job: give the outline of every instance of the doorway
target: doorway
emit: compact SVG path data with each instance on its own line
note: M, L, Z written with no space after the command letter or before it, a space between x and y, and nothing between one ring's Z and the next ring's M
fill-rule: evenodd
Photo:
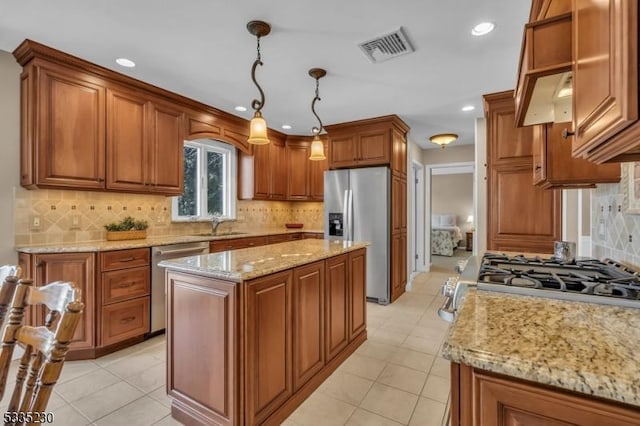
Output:
M408 176L411 205L409 206L410 210L410 229L414 231L409 233L408 243L408 247L410 278L408 282L418 273L425 271L425 263L424 259L425 249L424 228L425 224L424 205L424 167L421 163L412 160L411 176Z
M474 253L475 227L476 219L474 215L476 208L475 182L476 176L474 161L428 165L425 170L425 230L424 234L425 244L425 262L427 270L431 270L436 259L437 269L446 272L452 272L457 260L468 257Z

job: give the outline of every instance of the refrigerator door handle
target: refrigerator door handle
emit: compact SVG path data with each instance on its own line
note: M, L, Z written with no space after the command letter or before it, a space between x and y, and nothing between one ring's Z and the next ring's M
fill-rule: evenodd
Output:
M343 199L343 239L348 239L349 231L350 228L348 212L349 212L348 196L349 190L344 190Z
M348 236L347 240L353 241L354 237L353 232L354 234L353 219L353 192L350 188L350 190L348 190L348 202L347 206L348 212L348 218L349 230L347 236Z

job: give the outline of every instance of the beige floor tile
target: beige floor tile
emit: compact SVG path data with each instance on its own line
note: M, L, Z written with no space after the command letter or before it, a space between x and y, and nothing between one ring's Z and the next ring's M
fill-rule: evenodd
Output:
M437 356L428 374L445 378L450 381L451 362L445 359Z
M354 353L339 367L339 370L372 380L376 379L385 367L386 362L367 357Z
M140 351L140 349L136 345L131 347L114 352L99 358L94 361L98 366L104 367L115 362Z
M46 412L51 411L54 416L54 423L46 423L51 424L58 426L83 426L91 424L89 420L79 412L71 406L66 404L56 409L47 409Z
M142 396L142 392L125 382L121 381L102 390L94 393L71 403L71 405L92 421L96 420L128 404Z
M56 391L68 402L72 402L105 388L117 382L121 381L121 379L113 374L101 368L99 368L84 375L60 384L56 384Z
M401 346L405 348L422 352L433 355L437 355L440 345L440 341L432 339L426 339L419 337L412 336L408 336L402 344Z
M336 371L320 386L319 391L339 400L343 401L356 406L360 403L373 384L373 381L340 371Z
M57 383L60 384L69 381L86 374L99 368L97 364L92 361L66 361L63 366L61 374Z
M378 359L383 361L387 359L395 352L397 345L393 345L388 343L377 341L378 340L369 339L362 344L356 351L356 353L362 355L366 356L370 358Z
M176 420L171 417L171 415L169 415L164 417L159 421L153 424L155 426L180 426L183 424Z
M418 395L420 394L427 378L427 374L405 367L393 364L388 364L377 379L377 382L381 383Z
M120 377L124 379L135 375L143 370L162 363L164 362L150 355L142 353L134 353L104 367L104 368Z
M428 373L433 363L434 356L429 354L401 347L398 347L392 355L388 358L388 362L398 365L400 365L426 373Z
M422 396L431 399L435 400L442 403L446 403L449 397L450 383L448 379L440 377L433 375L429 375L427 379L424 387L422 392Z
M380 328L369 334L369 339L376 342L385 343L391 345L399 345L403 343L407 336L407 334L392 331Z
M171 402L170 398L166 395L166 389L164 385L151 392L147 395L159 402L163 405L169 408L171 407Z
M345 425L352 426L398 426L402 424L394 421L370 412L362 409L358 408L349 419Z
M397 322L388 322L379 327L387 331L395 332L406 335L409 335L416 326L415 324L409 323L405 324Z
M420 398L414 412L409 425L414 426L441 426L445 410L445 404L425 398Z
M321 425L325 426L338 425L344 425L351 415L355 411L356 407L323 394L316 392L309 397L289 418L296 424L302 426L316 426Z
M136 374L125 378L126 381L145 393L151 392L166 383L166 366L163 362L147 369L143 370Z
M404 424L408 424L419 396L382 384L375 383L359 407Z
M409 335L415 337L419 337L431 340L441 341L446 335L448 329L437 329L426 327L420 326L416 326L410 333Z
M156 401L150 398L145 396L119 409L95 422L97 426L144 426L151 425L160 420L169 414L170 410Z

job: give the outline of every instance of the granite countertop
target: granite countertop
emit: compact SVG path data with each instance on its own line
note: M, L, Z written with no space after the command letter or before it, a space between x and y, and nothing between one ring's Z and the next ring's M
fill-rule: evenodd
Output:
M204 255L186 257L177 259L162 261L158 265L174 270L212 277L228 281L241 282L316 261L328 258L368 246L370 243L338 240L305 239L268 245Z
M505 294L472 289L467 292L446 340L443 350L444 357L452 361L489 371L637 406L640 406L640 309Z
M145 239L133 240L111 241L99 241L49 244L43 245L17 246L15 251L34 254L45 253L88 252L93 252L139 248L167 245L181 243L209 241L275 235L293 233L323 233L324 230L308 229L269 228L260 230L251 230L234 233L215 235L184 235L172 236L150 237Z

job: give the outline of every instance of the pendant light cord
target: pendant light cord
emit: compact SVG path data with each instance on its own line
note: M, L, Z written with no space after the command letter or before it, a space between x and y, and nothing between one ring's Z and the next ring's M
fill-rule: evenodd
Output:
M256 99L252 100L251 106L256 112L260 112L263 107L265 102L265 98L264 93L261 87L257 81L255 75L256 69L258 65L262 66L263 64L261 60L260 43L260 36L257 36L257 59L254 61L251 72L251 77L253 82L257 88L260 94L260 100Z
M316 79L316 82L315 97L312 102L311 108L314 115L317 119L319 124L319 127L313 127L312 132L319 135L321 133L323 126L320 118L316 112L315 110L315 106L316 102L322 100L319 96L319 79Z

